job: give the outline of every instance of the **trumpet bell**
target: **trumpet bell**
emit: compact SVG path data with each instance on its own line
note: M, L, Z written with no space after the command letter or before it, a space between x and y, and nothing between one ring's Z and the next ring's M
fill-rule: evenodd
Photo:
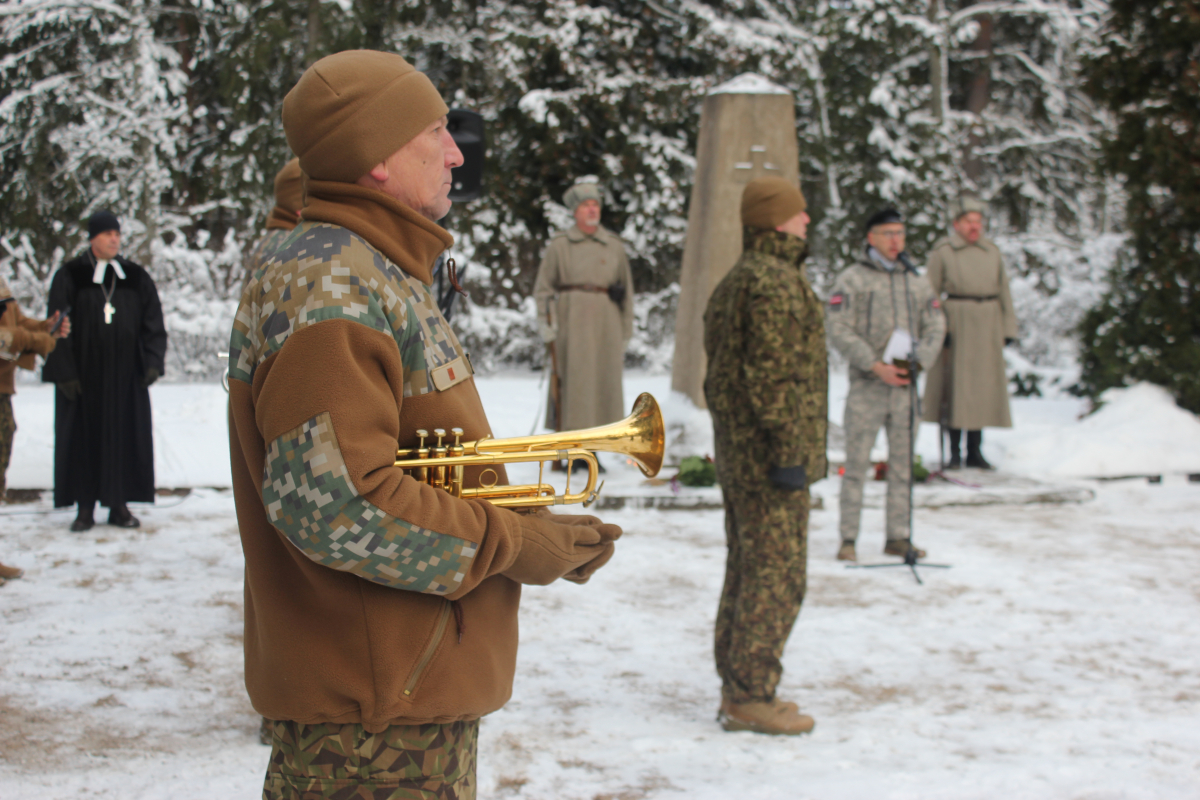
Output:
M504 439L484 439L464 445L468 453L491 454L524 452L533 453L573 449L621 453L633 460L646 477L654 477L661 469L665 447L665 427L658 403L650 393L642 393L636 400L629 416L615 423L586 429Z

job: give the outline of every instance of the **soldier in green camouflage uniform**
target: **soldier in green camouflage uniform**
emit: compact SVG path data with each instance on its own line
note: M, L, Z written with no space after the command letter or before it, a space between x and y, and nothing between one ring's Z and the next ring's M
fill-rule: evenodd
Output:
M912 547L920 558L926 553L911 544L909 486L912 464L912 445L910 433L920 418L912 419L912 392L906 370L885 361L885 351L896 330L904 330L912 337L918 363L928 369L940 353L945 334L945 321L940 304L928 281L904 260L905 233L902 216L892 208L871 216L866 225L868 246L863 256L839 275L829 300L828 326L831 342L848 360L850 384L844 415L846 461L840 498L840 533L842 542L836 558L855 562L865 478L871 449L881 426L887 430L889 456L887 468L886 539L884 554L904 557Z
M781 655L802 603L806 587L807 523L810 502L809 485L826 474L827 360L822 308L802 268L806 253L804 200L799 190L782 178L761 178L747 184L742 201L744 253L712 293L704 318L708 367L704 393L713 419L718 477L724 494L728 551L725 581L716 623L715 658L724 689L720 718L725 729L793 734L811 731L814 721L774 696L782 673Z

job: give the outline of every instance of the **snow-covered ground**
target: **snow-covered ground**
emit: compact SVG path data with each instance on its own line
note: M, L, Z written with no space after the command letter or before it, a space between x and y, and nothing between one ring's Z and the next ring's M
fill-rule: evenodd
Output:
M1186 482L1186 463L1164 470L1164 480L1088 481L1097 498L1087 504L918 509L915 539L950 570L927 569L920 587L906 570L849 570L835 560L837 478L816 485L826 507L811 517L808 597L786 654L782 693L817 718L816 733L796 740L723 733L714 721L719 689L711 658L711 630L725 562L720 511L624 510L604 513L626 529L615 559L585 587L566 584L526 590L517 678L510 705L483 721L479 777L482 798L1088 798L1200 798L1200 533L1200 484ZM0 588L0 798L170 798L181 800L258 796L268 750L256 743L257 720L241 685L241 557L231 496L226 490L202 489L135 510L145 523L135 532L100 526L81 536L66 532L72 514L41 503L0 507L0 560L26 568L26 577ZM222 486L224 396L216 386L154 386L160 485ZM1014 431L990 435L986 452L1007 467L1051 473L1070 447L1139 447L1113 433L1131 421L1115 397L1106 426L1075 420L1083 408L1073 400L1016 401ZM40 486L51 439L44 388L22 385L16 408L21 430L10 483ZM481 388L497 436L528 434L539 402L536 376L484 377ZM867 509L859 550L872 561L882 544L882 511ZM633 375L625 390L667 396L667 378ZM629 482L619 458L609 457L610 481ZM1155 400L1135 397L1153 423ZM1168 420L1177 432L1196 421Z

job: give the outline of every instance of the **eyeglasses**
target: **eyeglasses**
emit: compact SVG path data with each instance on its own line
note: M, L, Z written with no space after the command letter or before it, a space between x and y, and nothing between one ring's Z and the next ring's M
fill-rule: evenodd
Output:
M903 229L898 231L893 230L885 231L877 231L873 233L878 236L889 239L900 238L904 237L906 232Z

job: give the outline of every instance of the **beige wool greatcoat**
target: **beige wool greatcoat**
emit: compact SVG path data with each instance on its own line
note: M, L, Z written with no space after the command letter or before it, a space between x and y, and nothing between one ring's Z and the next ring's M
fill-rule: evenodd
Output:
M971 245L956 232L936 245L928 259L927 277L935 292L941 297L948 324L949 341L929 375L924 402L924 420L932 422L944 421L951 428L978 430L987 427L1012 427L1003 350L1005 339L1017 337L1017 325L1008 283L1000 252L992 241L983 236Z
M562 402L560 430L575 430L613 422L625 417L622 377L626 345L633 333L633 287L631 270L622 239L602 226L589 236L573 225L570 229L555 236L544 253L535 284L534 295L539 316L558 329L555 344ZM625 286L625 297L620 307L604 291L596 291L615 283ZM547 403L546 427L555 428L555 411L552 400Z

